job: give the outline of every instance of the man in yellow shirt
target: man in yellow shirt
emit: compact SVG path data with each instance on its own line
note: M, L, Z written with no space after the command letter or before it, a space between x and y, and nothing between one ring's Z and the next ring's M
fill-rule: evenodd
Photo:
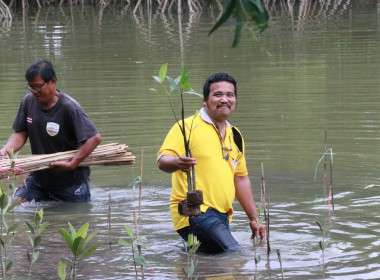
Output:
M160 169L172 174L171 212L174 228L186 242L189 234L193 234L202 242L199 251L213 254L231 250L236 250L240 247L231 234L229 225L233 211L232 204L236 196L249 219L249 224L254 236L259 235L262 239L265 234L264 227L258 223L258 215L252 191L252 187L248 174L244 153L244 141L239 131L226 120L232 113L236 106L236 82L233 77L225 73L217 73L208 78L204 85L203 93L204 97L203 101L204 107L199 112L197 116L185 119L186 136L188 141L192 157L186 156L184 141L180 126L176 123L169 132L158 154L157 162ZM188 189L187 180L187 172L191 171L193 165L195 169L196 181L196 189L203 192L203 203L200 207L202 212L200 216L192 216L188 217L182 216L178 213L178 203L186 198Z

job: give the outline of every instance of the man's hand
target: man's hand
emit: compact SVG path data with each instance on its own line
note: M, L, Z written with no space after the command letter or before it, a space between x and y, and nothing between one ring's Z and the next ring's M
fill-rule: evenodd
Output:
M184 171L182 172L187 172L191 171L192 167L192 166L196 165L196 159L194 158L187 157L184 155L182 155L178 157L178 166L179 170Z
M249 224L251 228L252 232L252 237L251 235L252 240L256 236L260 237L262 239L266 238L265 237L265 229L263 225L261 224L258 225L256 221L254 220L253 220L249 222Z
M56 161L51 163L50 166L52 166L55 170L64 172L65 171L69 171L73 170L78 166L74 166L71 161Z
M9 157L7 152L6 149L4 149L4 148L0 150L0 157L3 158L8 158Z

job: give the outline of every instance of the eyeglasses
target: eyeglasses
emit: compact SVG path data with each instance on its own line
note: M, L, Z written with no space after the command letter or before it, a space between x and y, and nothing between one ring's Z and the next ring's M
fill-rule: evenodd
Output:
M28 89L29 91L33 91L32 90L37 92L41 91L41 89L44 85L48 83L49 82L46 82L41 85L35 85L31 86L29 83L25 85L26 89Z

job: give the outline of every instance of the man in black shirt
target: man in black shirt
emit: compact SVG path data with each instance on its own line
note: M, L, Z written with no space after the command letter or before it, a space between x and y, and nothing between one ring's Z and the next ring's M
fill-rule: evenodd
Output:
M30 92L23 98L19 110L12 127L14 132L9 138L7 143L0 151L0 156L6 156L11 149L15 152L21 149L29 138L32 154L48 154L79 149L71 161L59 161L52 163L52 169L31 172L25 182L15 193L14 197L23 201L53 200L78 202L90 200L89 167L79 167L80 163L98 146L102 139L100 133L81 107L79 103L68 95L56 89L56 83L57 79L51 62L44 60L34 62L26 72L25 76L28 83L26 87Z

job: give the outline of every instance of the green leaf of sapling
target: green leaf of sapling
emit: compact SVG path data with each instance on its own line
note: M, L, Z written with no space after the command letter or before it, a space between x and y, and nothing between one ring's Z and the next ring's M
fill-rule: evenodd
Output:
M183 87L185 86L186 83L187 85L188 77L188 70L186 66L183 66L183 71L181 76L180 81Z
M175 90L179 92L180 92L180 91L175 80L174 81L171 77L167 76L166 78L169 82L170 86L170 88L169 92L171 93Z
M131 247L131 243L128 242L123 239L119 239L118 243L123 246L127 247Z
M81 257L82 260L86 259L92 255L97 248L101 245L102 245L102 242L97 242L99 243L96 243L92 245L84 251Z
M79 236L74 240L72 248L72 251L74 256L79 256L83 253L85 246L85 239L83 237Z
M165 78L167 73L168 64L166 63L167 64L163 64L160 69L159 72L159 77L161 80L162 82Z
M47 222L45 222L40 226L38 230L38 234L40 234L46 229L49 224L48 220Z
M65 230L61 228L60 230L59 228L59 233L63 236L70 249L72 248L72 242L73 244L72 236Z
M320 230L323 234L323 227L320 223L319 221L316 221L317 224L320 229Z
M83 224L78 230L77 233L77 237L82 237L84 239L86 238L88 229L89 227L89 223L87 223Z
M27 225L32 234L35 234L34 228L33 227L29 222L25 222Z
M135 255L134 258L137 264L144 266L146 266L147 263L145 257L141 255Z
M38 260L39 256L39 251L36 251L33 256L33 258L32 263L33 263Z
M58 275L61 280L65 280L66 278L66 273L67 261L65 259L61 259L60 261L59 259L58 270Z
M161 81L160 77L156 76L152 76L154 79L155 80L160 84L162 83L162 79Z
M133 240L134 238L134 233L133 232L129 227L125 225L126 226L124 226L129 237Z

